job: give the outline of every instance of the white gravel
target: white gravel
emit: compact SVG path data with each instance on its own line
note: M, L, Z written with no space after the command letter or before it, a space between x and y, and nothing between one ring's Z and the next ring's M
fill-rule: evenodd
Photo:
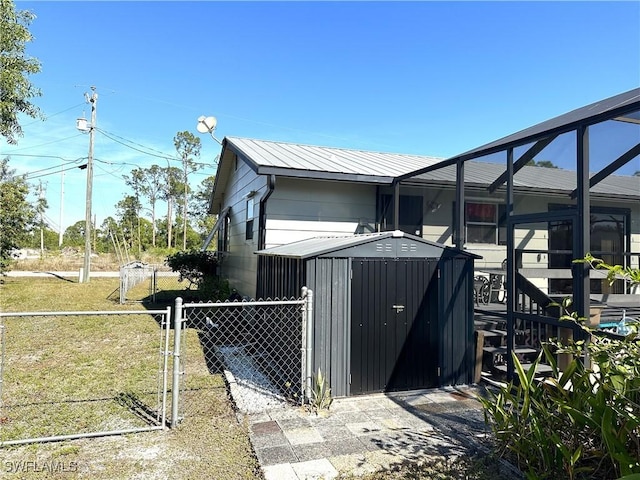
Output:
M242 346L221 346L216 349L224 361L225 375L229 383L232 397L239 411L247 414L258 413L270 410L287 407L287 401L270 381L259 369L251 357Z

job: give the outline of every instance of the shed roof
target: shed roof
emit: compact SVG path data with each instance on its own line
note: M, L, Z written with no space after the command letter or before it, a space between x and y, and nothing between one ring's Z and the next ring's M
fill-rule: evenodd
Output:
M323 256L354 256L355 248L370 245L382 256L392 257L397 256L409 257L424 253L425 248L433 254L422 256L440 258L445 251L461 254L473 258L483 258L477 255L440 244L397 230L383 232L346 236L332 236L316 237L254 252L259 255L286 257L304 259ZM399 250L389 249L388 243L391 239L400 241ZM423 252L417 252L419 247Z

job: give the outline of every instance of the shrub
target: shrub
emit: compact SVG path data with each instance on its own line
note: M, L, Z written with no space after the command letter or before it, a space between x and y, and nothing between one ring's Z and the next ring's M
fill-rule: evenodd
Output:
M230 293L230 289L227 281L218 277L217 272L218 261L215 252L191 250L193 251L180 251L168 256L166 262L169 267L175 272L179 272L179 282L186 280L190 283L186 288L190 290L194 285L198 291L198 297L207 300L217 300L226 299Z
M605 334L584 326L582 320L566 314L564 319L578 324L587 335L588 340L572 341L564 344L556 340L545 344L540 355L528 371L524 370L517 357L513 356L516 378L509 384L481 399L484 409L486 422L490 424L497 440L498 453L517 464L527 475L528 479L563 478L575 479L610 478L640 473L640 341L637 322L630 324L631 333L625 337ZM544 357L552 368L552 377L542 380L534 380L536 366ZM558 368L555 357L557 353L570 355L572 360L562 373ZM590 367L585 366L585 358L590 360Z

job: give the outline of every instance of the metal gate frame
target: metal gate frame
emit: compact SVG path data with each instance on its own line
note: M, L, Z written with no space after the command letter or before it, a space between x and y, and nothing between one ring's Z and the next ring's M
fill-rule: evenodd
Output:
M283 300L266 300L234 302L184 303L182 298L178 297L175 302L175 310L173 327L174 331L173 370L172 395L170 423L171 428L175 428L184 417L181 413L181 394L186 378L184 360L187 352L182 353L183 336L188 320L188 312L199 309L217 309L245 307L256 307L290 305L301 305L301 372L300 385L303 396L302 401L310 402L312 396L313 364L313 291L303 286L301 299Z
M0 406L3 405L2 395L3 391L6 332L6 327L4 323L4 318L17 317L72 316L109 316L132 315L159 315L163 318L160 327L161 336L159 358L161 377L158 393L160 407L156 417L156 425L150 425L146 427L131 428L62 435L47 436L5 441L0 442L0 447L60 441L75 439L111 436L162 430L167 428L166 412L167 408L169 362L168 358L171 353L169 347L171 307L161 310L148 310L110 311L78 311L56 312L28 312L0 313Z

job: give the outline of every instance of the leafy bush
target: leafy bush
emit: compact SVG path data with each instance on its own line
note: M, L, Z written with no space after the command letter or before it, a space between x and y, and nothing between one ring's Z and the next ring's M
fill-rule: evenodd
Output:
M526 474L529 479L566 478L572 479L615 478L640 472L640 340L637 335L637 326L632 326L632 333L625 337L616 337L600 334L580 324L591 337L588 341L571 341L566 345L553 341L546 345L537 360L526 373L514 354L516 379L481 401L484 407L485 419L491 426L497 441L498 453L517 464ZM552 368L552 376L544 380L534 380L535 367L544 357ZM559 372L554 353L568 353L574 358L563 372ZM591 359L591 367L587 368L583 360L586 356Z
M194 284L198 291L199 297L206 300L217 300L226 299L230 293L230 289L227 281L218 277L217 272L218 261L215 252L191 250L193 251L180 251L168 256L166 262L169 267L175 272L179 272L179 281L181 282L185 280L189 282L187 289L190 290Z

